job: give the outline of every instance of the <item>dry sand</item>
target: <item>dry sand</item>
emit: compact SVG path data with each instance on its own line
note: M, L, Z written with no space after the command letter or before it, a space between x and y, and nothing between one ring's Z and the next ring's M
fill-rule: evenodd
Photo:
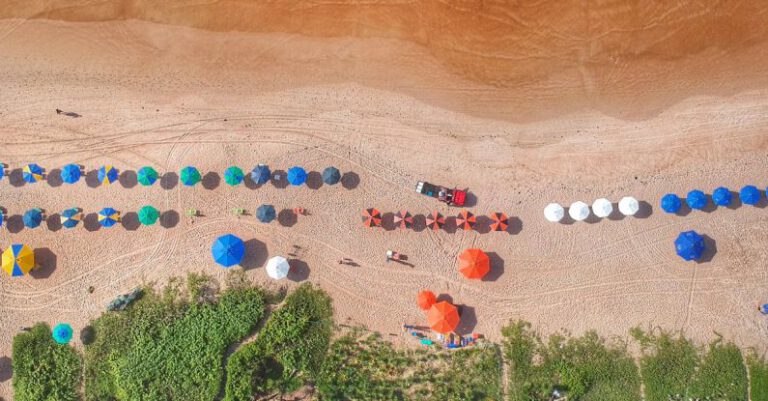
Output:
M553 8L542 4L506 6L491 2L375 4L219 1L207 6L178 0L151 10L141 1L63 1L54 9L45 1L10 1L0 8L0 159L15 169L32 160L51 170L71 162L84 164L89 171L109 162L124 171L152 165L164 174L193 164L209 175L202 187L133 187L130 179L108 187L32 185L13 187L6 178L0 182L0 204L13 216L38 206L52 214L76 205L91 214L108 205L127 213L149 203L167 212L168 227L56 230L56 225L0 234L0 248L22 241L36 248L43 267L33 278L0 278L0 356L9 356L12 335L37 321L70 322L78 329L102 312L110 300L144 282L158 282L196 270L225 277L210 257L210 245L217 235L231 232L249 241L248 276L270 286L262 265L270 255L286 255L299 245L292 286L306 279L332 293L339 323L361 324L384 333L397 333L402 322L424 322L414 296L425 287L465 305L463 327L499 340L499 328L510 319L525 318L544 331L597 329L601 334L625 336L632 325L657 325L706 342L717 332L743 346L765 347L768 321L754 306L768 300L766 261L768 209L748 206L672 217L656 207L663 193L768 184L768 91L765 11L748 2L708 2L626 6L614 1ZM362 209L458 212L412 191L420 179L471 189L478 202L469 209L479 214L502 210L515 218L509 233L365 230L358 218ZM332 164L348 174L344 186L229 188L220 176L229 164L249 169L261 162L281 170L297 164L317 173ZM604 196L615 201L632 194L653 209L649 216L565 225L546 223L541 212L548 202L590 201ZM707 264L685 263L675 255L672 243L678 231L695 229L715 240L717 252ZM495 253L491 281L467 281L458 274L456 256L469 246ZM229 211L238 206L253 212L263 202L279 208L305 207L311 215L265 225L251 217L236 218ZM407 254L413 268L383 261L387 248ZM198 208L205 216L191 222L183 216L185 208ZM78 112L80 119L55 115L55 108ZM0 383L0 396L10 397L10 379ZM338 266L341 257L352 257L360 266Z

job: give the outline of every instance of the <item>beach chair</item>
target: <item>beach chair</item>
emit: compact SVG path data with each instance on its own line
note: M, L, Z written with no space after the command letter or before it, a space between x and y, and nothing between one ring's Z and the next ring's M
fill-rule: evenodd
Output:
M245 209L241 208L233 208L232 211L232 213L236 215L238 217L245 215Z
M195 209L193 209L189 208L191 209L186 209L185 213L187 217L189 217L191 222L194 223L194 218L198 216L199 215L199 211Z

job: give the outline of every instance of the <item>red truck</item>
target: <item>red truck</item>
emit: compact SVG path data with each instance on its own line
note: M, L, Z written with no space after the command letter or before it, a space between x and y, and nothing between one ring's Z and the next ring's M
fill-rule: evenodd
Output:
M467 191L465 190L460 190L456 188L452 189L447 188L434 185L427 182L419 181L416 186L416 192L428 196L436 198L440 201L452 206L464 206L466 201Z

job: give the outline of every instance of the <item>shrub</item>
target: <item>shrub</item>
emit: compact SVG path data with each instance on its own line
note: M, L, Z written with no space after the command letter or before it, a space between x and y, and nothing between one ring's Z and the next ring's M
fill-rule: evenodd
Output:
M688 392L688 385L700 360L697 351L692 342L680 335L676 336L663 332L657 335L643 332L636 328L632 333L644 347L644 354L641 358L640 363L646 400L651 401L667 401L671 398L686 396Z
M710 344L707 354L703 358L699 367L694 376L688 393L695 398L711 400L746 401L748 383L746 367L740 350L732 343L723 344L720 340Z
M747 363L749 370L750 391L751 401L768 401L768 361L766 361L764 357L760 357L753 351L747 355Z
M44 323L38 323L29 332L16 335L13 340L12 360L14 397L15 401L73 401L81 399L78 392L80 386L81 370L81 358L74 349L68 345L57 344L51 337L51 331L48 325Z

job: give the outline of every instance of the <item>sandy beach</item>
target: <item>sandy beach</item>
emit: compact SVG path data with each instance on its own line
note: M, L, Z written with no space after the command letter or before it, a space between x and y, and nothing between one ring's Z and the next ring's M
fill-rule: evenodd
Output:
M109 205L125 214L150 203L164 213L164 226L60 229L52 220L37 229L2 230L0 248L23 242L38 250L40 269L27 278L0 278L0 356L10 356L12 335L38 321L71 323L76 330L101 313L112 298L141 284L202 271L223 280L226 272L213 262L209 248L216 237L229 232L244 238L249 248L244 266L251 279L276 289L262 268L269 256L295 254L291 279L278 285L315 282L332 295L338 323L362 325L382 333L398 333L403 322L424 322L415 298L419 290L430 289L464 306L463 328L496 339L509 319L524 318L546 333L562 328L578 334L591 328L606 336L623 336L636 325L678 330L702 343L720 334L741 346L765 350L768 321L754 306L768 300L768 209L762 204L670 215L659 210L659 198L668 191L684 196L689 190L768 185L768 47L764 11L748 4L624 7L608 3L546 11L547 6L458 5L279 2L260 6L221 1L210 7L180 0L153 10L141 1L51 7L45 2L12 1L0 9L0 158L12 170L34 161L50 171L75 162L90 171L109 163L124 172L151 165L163 174L193 164L204 174L203 184L190 189L170 180L146 188L126 178L108 187L41 183L14 186L7 177L0 182L0 204L12 217L38 206L50 215L77 206L90 215ZM512 217L509 233L366 229L360 222L360 211L373 206L386 213L406 209L419 216L437 210L450 218L460 211L413 192L417 180L469 189L477 201L467 209L481 215L501 210ZM608 198L615 202L625 195L644 201L642 216L569 224L547 223L541 212L547 203ZM281 171L298 164L310 171L310 186L279 188L274 185L229 187L223 180L223 170L233 164L249 170L261 162ZM685 263L675 253L673 242L679 231L695 230L710 237L717 250L706 263ZM472 246L494 254L490 280L469 282L457 271L457 254ZM310 215L293 218L285 211L269 226L250 216L234 217L232 207L254 211L261 203L274 204L278 211L303 206ZM339 186L318 185L316 174L328 166L336 166L346 175ZM406 254L413 267L384 262L388 248ZM0 383L0 396L10 398L11 380ZM191 221L183 211L195 207L204 215ZM55 114L56 107L82 115L78 119ZM352 258L359 266L337 265L342 257Z

